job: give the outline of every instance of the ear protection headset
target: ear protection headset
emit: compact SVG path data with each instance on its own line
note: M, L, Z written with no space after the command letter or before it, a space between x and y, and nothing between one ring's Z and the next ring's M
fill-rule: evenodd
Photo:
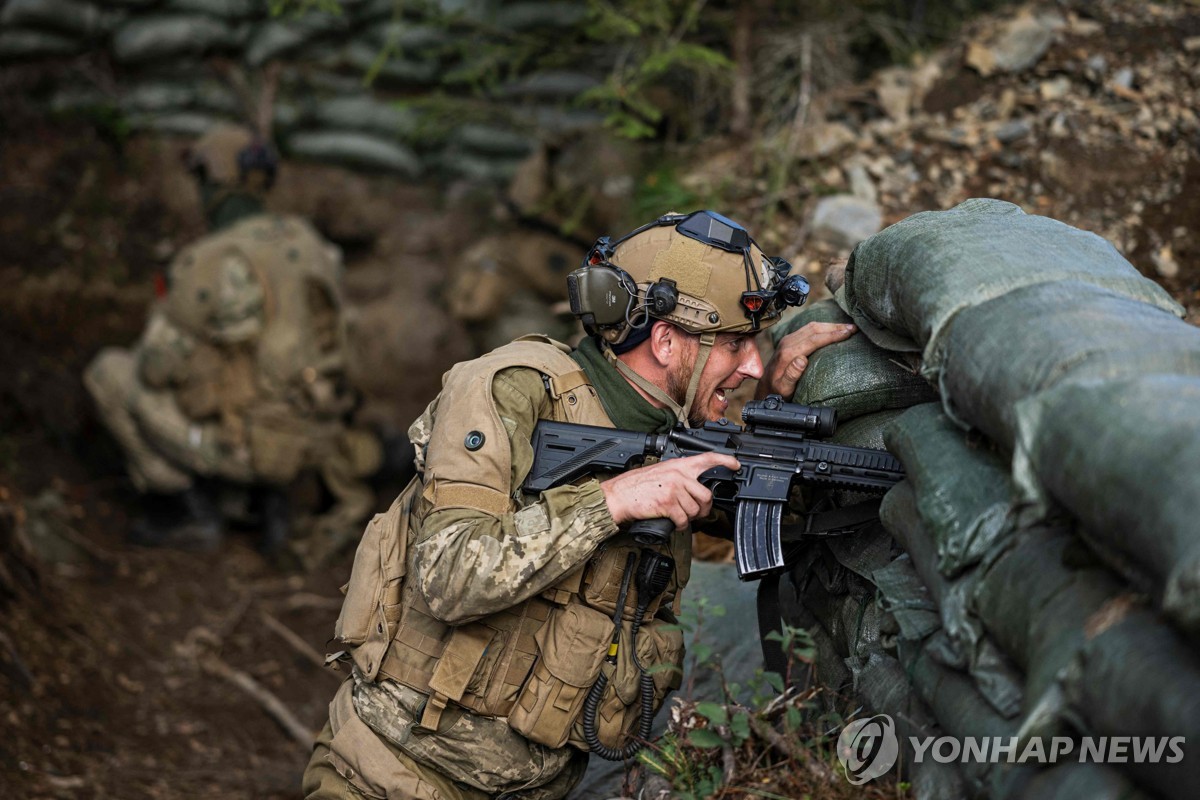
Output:
M767 258L770 286L763 287L750 259L752 239L740 225L712 211L699 211L689 214L668 214L638 228L614 242L607 236L597 240L586 257L582 266L567 276L568 294L571 310L580 319L588 333L600 335L611 344L623 343L631 331L643 328L655 317L663 317L674 311L679 301L679 292L674 280L661 277L650 283L640 303L638 282L625 270L610 261L620 244L651 228L672 225L684 236L728 252L743 254L747 285L741 296L741 306L753 329L758 329L760 317L787 306L797 306L806 301L810 287L802 276L788 274L792 266L782 258ZM714 313L709 320L715 324L718 320Z

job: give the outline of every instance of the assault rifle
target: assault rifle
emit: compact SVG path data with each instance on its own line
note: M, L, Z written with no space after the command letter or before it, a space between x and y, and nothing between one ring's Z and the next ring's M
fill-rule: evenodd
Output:
M785 567L781 518L792 485L801 484L882 494L905 477L901 463L886 451L817 441L832 435L837 427L835 410L784 402L778 394L746 403L742 415L745 428L724 419L693 429L680 426L665 434L650 434L553 421L539 421L533 437L534 462L522 488L535 494L595 472L618 472L641 465L648 456L665 460L714 451L736 456L742 467L735 472L720 466L701 473L698 480L712 491L714 505L735 515L735 561L741 580L755 580ZM675 527L669 519L635 521L630 529L641 544L664 542Z

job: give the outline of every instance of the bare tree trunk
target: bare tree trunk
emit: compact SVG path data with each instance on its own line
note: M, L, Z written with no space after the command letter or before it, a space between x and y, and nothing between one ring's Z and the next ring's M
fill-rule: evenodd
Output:
M751 90L753 78L752 42L753 30L757 17L757 3L743 2L737 5L731 48L735 67L733 80L731 102L732 107L731 130L736 137L745 138L749 135L751 128Z

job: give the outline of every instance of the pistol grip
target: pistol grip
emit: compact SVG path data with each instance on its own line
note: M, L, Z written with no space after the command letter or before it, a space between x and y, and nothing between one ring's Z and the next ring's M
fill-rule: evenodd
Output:
M631 524L629 530L640 545L658 545L666 543L675 528L674 523L667 517L647 520L638 520Z

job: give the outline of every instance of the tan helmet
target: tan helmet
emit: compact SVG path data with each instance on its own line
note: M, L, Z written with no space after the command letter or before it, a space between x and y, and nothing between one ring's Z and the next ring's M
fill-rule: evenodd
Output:
M668 214L614 242L607 237L600 238L590 251L583 266L567 277L572 310L591 333L618 347L655 319L668 321L691 333L748 332L762 330L777 322L785 306L803 304L810 289L804 277L789 275L790 265L784 259L767 257L742 226L713 211L699 211L688 214Z
M250 171L262 172L264 188L268 188L274 180L277 169L277 161L271 148L249 129L243 126L220 122L207 131L187 151L187 162L188 168L199 174L201 178L222 186L235 186L244 181Z
M604 236L594 244L581 268L568 275L568 292L572 310L588 331L606 343L605 354L620 372L673 411L684 423L696 393L699 378L718 333L760 332L779 320L784 307L801 305L808 296L809 284L801 275L789 275L792 266L781 258L767 257L741 225L713 211L704 210L686 214L667 214L614 242ZM700 347L683 403L669 396L615 358L615 354L630 349L645 340L654 319L670 322L687 332L700 335Z

